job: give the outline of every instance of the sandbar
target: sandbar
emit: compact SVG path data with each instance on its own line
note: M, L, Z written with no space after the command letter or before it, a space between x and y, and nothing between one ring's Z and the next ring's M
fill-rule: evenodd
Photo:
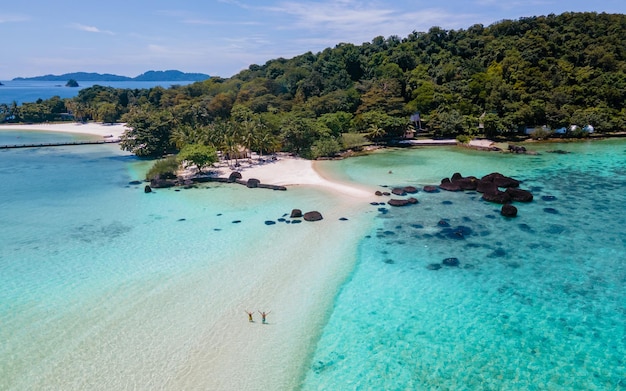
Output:
M109 141L118 141L125 130L127 129L126 124L120 123L107 124L90 122L91 123L83 123L70 122L66 123L51 123L29 124L4 124L0 125L0 131L3 130L34 131L59 132L77 134L86 134L105 138Z
M332 308L334 297L355 266L358 241L368 232L370 219L367 215L369 201L377 200L373 190L348 183L340 183L328 180L312 161L277 153L276 159L251 159L244 161L236 168L244 178L255 178L266 184L285 185L289 189L301 187L319 189L329 197L320 210L324 217L322 221L301 224L297 230L282 224L265 243L241 243L242 247L255 245L255 257L238 262L243 271L229 270L227 263L213 271L222 279L220 293L210 298L211 310L194 341L188 341L196 347L185 359L185 365L172 373L157 375L168 380L161 389L217 389L222 390L297 389L317 341ZM7 129L50 131L120 137L125 129L124 125L91 124L3 125ZM267 325L261 322L258 310L270 310ZM233 170L223 162L217 168L227 175ZM255 311L253 323L247 321L245 310ZM257 191L269 191L250 189L251 196ZM255 276L245 280L241 276Z

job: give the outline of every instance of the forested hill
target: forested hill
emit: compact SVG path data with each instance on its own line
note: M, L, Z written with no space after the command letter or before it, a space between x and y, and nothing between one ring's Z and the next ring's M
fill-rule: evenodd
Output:
M202 81L208 79L210 75L199 73L185 73L177 70L157 71L151 70L135 77L130 77L111 74L106 74L82 72L67 73L60 75L48 75L32 77L18 77L12 80L57 81L66 81L70 79L81 81Z
M211 143L218 147L264 141L257 149L278 148L312 156L328 154L357 142L354 135L376 140L400 136L411 127L425 129L436 136L459 137L510 135L525 128L546 125L551 129L592 124L597 133L626 130L626 16L621 14L565 13L560 15L537 16L497 22L489 26L474 25L466 29L450 30L434 27L425 32L414 32L406 37L375 37L372 41L358 45L342 43L317 53L308 52L290 59L277 58L262 65L255 65L229 78L216 77L184 86L131 91L99 87L85 88L66 106L80 118L127 121L134 129L121 146L142 155L157 155L177 149L189 143Z

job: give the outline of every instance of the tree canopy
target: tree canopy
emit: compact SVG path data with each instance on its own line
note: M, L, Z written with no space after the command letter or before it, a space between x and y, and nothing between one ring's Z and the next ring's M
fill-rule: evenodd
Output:
M254 64L230 78L215 77L188 85L142 90L120 89L98 86L83 89L76 98L67 101L66 106L76 118L107 121L126 120L132 129L123 139L122 148L144 156L156 156L174 151L189 143L202 143L222 150L239 145L260 152L283 150L309 156L334 152L346 133L360 133L375 141L401 136L412 123L409 119L414 113L420 113L420 125L436 135L452 136L482 134L491 137L506 136L525 128L545 125L552 129L592 124L598 132L622 131L626 124L626 16L621 14L591 13L565 13L500 21L489 26L477 24L466 29L446 30L435 26L424 32L414 31L406 37L377 37L360 45L342 43L317 53L308 52L289 59L277 58L260 65ZM45 100L38 106L23 105L22 110L5 107L7 118L32 121L48 117L36 114L51 109Z

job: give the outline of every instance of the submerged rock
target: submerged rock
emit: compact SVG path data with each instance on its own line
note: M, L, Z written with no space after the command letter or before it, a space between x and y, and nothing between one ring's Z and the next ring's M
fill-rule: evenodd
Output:
M461 262L457 259L459 258L452 257L451 258L447 258L442 261L442 264L446 266L454 267L458 267L460 263Z
M516 207L510 204L504 204L501 209L501 215L505 216L506 217L516 217L518 211Z

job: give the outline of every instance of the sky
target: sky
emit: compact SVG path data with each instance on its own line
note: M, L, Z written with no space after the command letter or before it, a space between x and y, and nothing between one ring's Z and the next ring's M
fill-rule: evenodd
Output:
M253 64L261 65L271 59L290 58L309 51L316 53L340 43L363 44L378 36L388 37L394 35L403 38L414 31L425 32L435 25L447 30L466 29L475 24L487 26L504 19L516 20L522 17L588 11L626 14L626 1L620 0L394 0L357 1L351 0L256 0L152 0L148 1L126 0L30 0L11 2L10 6L0 7L0 36L2 40L2 54L0 58L0 80L79 71L116 74L133 77L149 70L175 70L204 73L213 76L230 77Z

